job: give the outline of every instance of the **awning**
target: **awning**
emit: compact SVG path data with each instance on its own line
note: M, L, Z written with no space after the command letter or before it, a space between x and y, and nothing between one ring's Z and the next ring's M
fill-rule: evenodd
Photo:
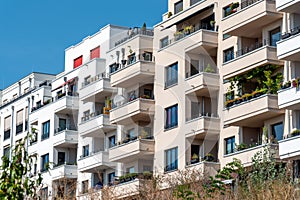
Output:
M68 85L74 82L75 82L75 80L79 77L75 77L71 79L63 83L63 84L52 90L50 91L52 92L59 89L68 84Z

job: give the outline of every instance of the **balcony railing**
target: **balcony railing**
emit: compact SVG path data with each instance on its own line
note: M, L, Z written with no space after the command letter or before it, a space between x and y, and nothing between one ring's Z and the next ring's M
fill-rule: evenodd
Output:
M87 86L97 81L105 78L109 78L109 74L107 73L102 73L100 74L99 74L86 80L82 83L82 88Z
M23 131L23 123L22 123L18 125L16 125L16 134L22 133Z
M126 104L134 101L138 99L138 98L143 99L149 99L154 100L154 96L153 95L151 96L148 95L143 93L139 94L139 92L135 92L136 91L132 92L132 93L127 100L123 100L125 101L121 103L123 104L115 103L113 102L112 106L113 110L115 108L117 108Z
M296 35L300 33L300 26L299 26L297 27L296 27L292 29L291 29L287 32L286 32L281 35L281 39L286 39L292 36Z
M172 44L182 39L187 37L191 34L197 32L201 30L206 30L215 31L215 27L210 25L211 24L205 23L199 23L198 26L193 27L189 30L183 32L179 31L178 31L174 34L174 38L169 40L162 45L161 46L160 48L163 48Z
M110 74L116 73L117 72L134 64L141 61L144 62L154 62L155 60L155 59L152 53L145 53L137 55L131 54L133 55L129 56L128 60L121 60L121 63L116 63L110 66Z
M201 112L194 114L190 116L186 117L186 122L196 119L200 118L201 117L208 117L217 118L218 116L217 114L213 113L204 112Z
M103 148L102 150L100 150L89 152L80 156L80 160L85 159L91 156L98 154L105 151L104 150Z
M10 138L10 133L11 129L8 129L4 131L4 140L6 140Z
M63 131L68 130L77 131L77 128L73 126L69 125L71 124L66 124L65 126L56 128L54 132L54 135L58 135L57 134L62 132Z
M91 120L98 117L99 116L105 114L109 114L107 113L103 113L103 109L100 111L96 111L92 113L91 113L88 115L82 117L81 119L81 123L83 123L87 121ZM107 110L106 108L105 110Z
M209 66L205 67L202 65L200 66L193 71L190 71L186 72L186 78L187 78L198 75L204 72L207 73L214 73L214 74L216 73L216 69L212 67Z
M130 142L135 141L139 139L147 139L151 140L154 139L152 132L152 129L150 128L146 129L139 129L139 131L137 135L131 136L126 136L125 139L124 139L120 142L116 145L118 145L125 144Z
M123 43L137 35L153 36L154 35L154 31L150 29L146 29L135 27L132 29L128 30L128 36L116 42L115 43L115 47Z

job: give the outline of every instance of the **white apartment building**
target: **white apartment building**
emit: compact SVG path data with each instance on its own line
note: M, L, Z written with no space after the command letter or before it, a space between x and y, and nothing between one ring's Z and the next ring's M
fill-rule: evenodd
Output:
M299 1L291 0L243 0L239 1L195 0L168 0L168 12L164 13L161 21L151 30L144 26L131 28L108 25L95 34L84 39L80 43L65 49L65 71L55 76L38 73L34 73L1 91L1 155L9 155L9 148L26 135L28 130L36 137L28 146L29 153L38 153L39 157L32 173L42 172L43 180L42 198L47 199L67 195L71 198L90 199L92 194L100 198L102 185L115 185L115 196L121 198L129 193L135 195L144 178L156 174L174 175L179 170L198 169L204 174L213 175L219 169L235 158L240 159L245 166L249 166L255 153L269 147L277 159L294 160L295 172L298 172L300 150L297 143L300 138L299 92L300 72L297 66L300 62L300 24ZM284 78L281 89L276 86ZM47 172L48 162L51 168ZM295 173L295 179L300 175Z

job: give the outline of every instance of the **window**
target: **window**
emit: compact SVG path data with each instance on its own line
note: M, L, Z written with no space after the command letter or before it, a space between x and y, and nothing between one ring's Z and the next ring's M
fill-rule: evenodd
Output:
M160 48L163 48L169 45L169 41L168 37L166 37L160 40Z
M281 122L279 123L273 124L271 127L272 131L272 135L275 140L276 141L274 142L279 141L283 139L283 122Z
M94 59L95 58L100 58L100 46L99 46L95 48L90 51L90 60Z
M201 1L202 0L190 0L190 6L191 6Z
M142 55L144 60L147 61L152 61L152 52L144 52Z
M135 172L135 168L134 167L131 167L127 168L126 172L127 170L127 173L134 173Z
M233 59L234 59L234 48L232 47L223 51L224 57L224 63L229 61Z
M16 123L17 123L16 126L16 134L22 133L23 131L23 109L18 111L17 110Z
M63 165L65 162L65 152L58 152L58 161L57 165L60 166L58 165Z
M82 181L82 192L83 194L88 192L88 184L89 184L88 180L84 180L86 181Z
M174 14L176 14L182 11L183 9L183 1L180 1L174 4Z
M4 156L9 159L10 155L10 146L5 146L3 150L3 156Z
M113 185L114 183L115 172L111 172L113 173L109 173L108 176L108 183L109 185Z
M37 173L37 164L35 162L34 167L34 171L33 172L35 176Z
M167 67L166 68L166 78L165 87L169 87L170 86L178 83L178 63L175 63Z
M166 120L165 129L170 129L168 128L176 127L178 124L178 106L176 103L176 105L169 107L165 109Z
M271 46L275 46L276 48L277 44L276 43L280 40L281 36L281 34L280 27L279 27L271 31L270 32L270 44Z
M83 157L85 157L89 156L89 145L85 145L84 147L83 145Z
M41 200L47 200L48 198L48 187L44 187L46 188L42 188L40 191L40 194Z
M235 149L235 137L229 137L231 138L227 138L225 139L226 147L225 153L227 154L234 153Z
M49 165L49 154L44 154L46 155L42 155L41 158L41 172L46 171L48 169Z
M166 173L168 171L177 170L178 168L178 147L174 148L173 148L165 151L165 163L166 161L165 169Z
M134 129L130 129L130 131L129 129L127 133L129 138L130 139L134 139L135 137L135 130Z
M42 126L42 133L41 140L43 140L49 138L50 132L50 120L48 121L43 123Z
M4 121L4 140L6 140L10 138L11 124L11 116L9 116L5 118Z
M67 124L66 119L60 118L59 119L59 125L58 132L62 131L67 129Z
M111 136L110 138L109 136L109 148L114 147L116 143L115 136Z
M78 57L79 58L74 59L74 63L73 67L74 69L82 65L83 56L82 55Z

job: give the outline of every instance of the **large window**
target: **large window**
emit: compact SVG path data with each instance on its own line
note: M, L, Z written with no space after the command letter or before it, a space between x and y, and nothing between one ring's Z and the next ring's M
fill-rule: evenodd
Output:
M9 159L10 155L10 146L5 146L3 150L3 156L4 156Z
M49 138L50 132L50 120L48 121L43 123L42 126L42 134L41 139L43 140Z
M95 48L90 51L90 60L94 59L95 58L100 58L100 46L99 46Z
M174 105L165 109L166 120L165 129L170 129L168 128L176 127L178 124L178 105L176 105L178 104Z
M276 43L280 40L281 36L281 34L280 27L279 27L271 31L270 32L270 44L271 46L275 46L276 48L277 44Z
M46 171L48 169L49 165L49 154L44 154L46 155L42 155L41 158L41 172Z
M165 151L165 171L170 171L178 169L178 148L176 147L177 148L173 148Z
M74 63L73 67L74 69L82 65L83 56L79 56L78 58L74 59Z
M275 140L273 141L279 141L283 139L283 123L281 122L279 123L273 124L271 127L272 131L272 135Z
M9 116L5 118L4 121L4 140L8 139L10 138L11 124L11 116Z
M223 51L224 55L224 62L227 62L233 59L234 59L234 48L232 47Z
M235 137L229 137L231 138L226 138L225 141L225 146L226 144L225 148L226 146L225 153L227 154L234 153L235 149Z
M178 80L178 63L175 63L167 67L166 68L166 78L165 87L168 87L172 85L177 84Z
M174 14L176 14L182 11L183 9L183 1L180 1L174 4Z

